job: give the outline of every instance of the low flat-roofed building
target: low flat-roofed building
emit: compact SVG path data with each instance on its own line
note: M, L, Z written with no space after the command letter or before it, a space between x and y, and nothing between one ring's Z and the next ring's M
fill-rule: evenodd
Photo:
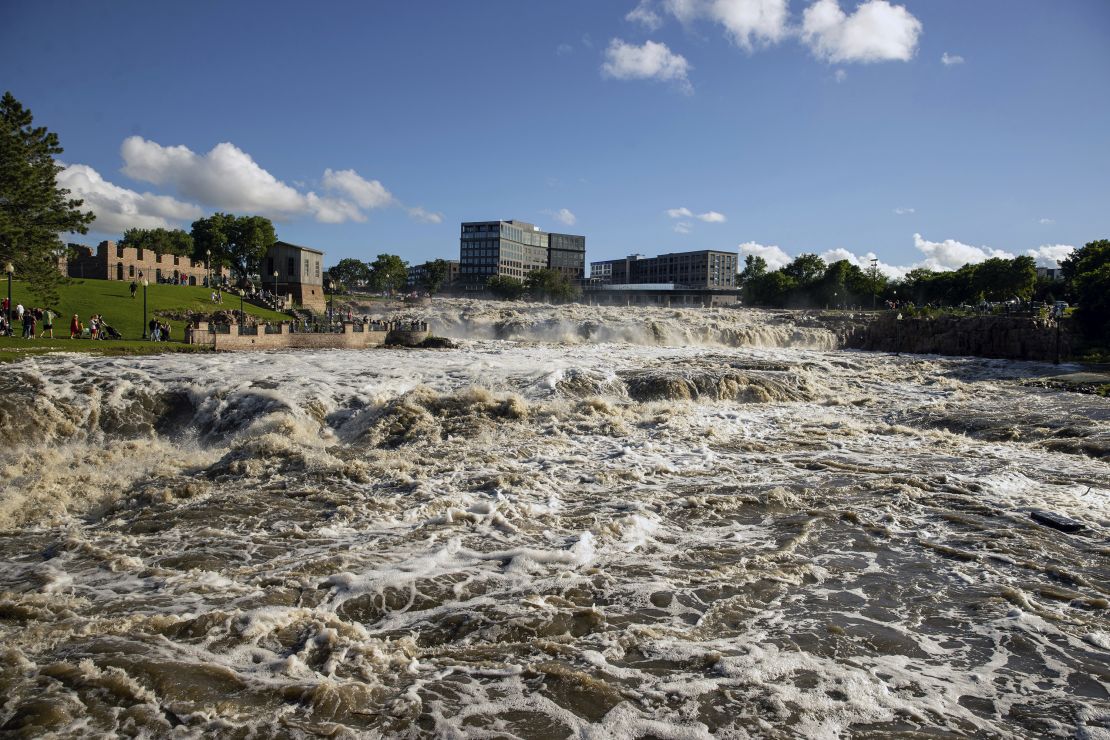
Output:
M616 285L673 283L677 286L696 289L727 290L736 289L737 253L715 250L699 250L687 252L668 253L653 257L646 257L637 254L621 259L591 262L591 282Z

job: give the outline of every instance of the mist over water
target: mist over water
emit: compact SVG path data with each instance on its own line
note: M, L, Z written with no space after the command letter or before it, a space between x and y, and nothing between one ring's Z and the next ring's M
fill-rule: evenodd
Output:
M1024 386L1022 379L1048 370L1033 363L838 352L834 333L773 314L731 310L558 308L439 302L413 313L460 342L459 349L259 353L133 358L49 357L6 366L0 378L0 727L14 735L278 736L633 737L1110 737L1110 400ZM1081 534L1064 534L1029 519L1032 508L1050 509L1085 523Z

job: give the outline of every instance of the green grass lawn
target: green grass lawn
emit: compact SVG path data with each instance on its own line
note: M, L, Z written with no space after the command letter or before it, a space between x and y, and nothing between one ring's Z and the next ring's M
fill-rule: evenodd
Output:
M73 313L78 314L81 322L87 326L90 315L100 313L107 323L121 333L125 340L141 340L143 333L144 318L143 307L143 289L141 285L135 298L130 297L129 282L85 279L75 279L60 288L60 300L50 308L60 315L55 321L53 336L63 338L68 345L69 327ZM210 290L204 287L152 284L147 289L147 319L162 311L212 312L217 309L238 311L240 302L235 295L224 293L224 304L217 306L210 301ZM15 280L11 283L13 304L21 303L26 307L38 305L23 281ZM289 320L288 315L244 303L244 311L262 320L277 321ZM178 343L183 337L184 321L170 320L171 335ZM14 328L16 337L10 339L18 345L31 343L20 337L22 325L16 321ZM100 346L112 342L72 342L75 348L85 345L98 345L96 351L101 352ZM0 293L6 297L7 281L0 281ZM5 350L9 347L9 338L2 338Z
M137 340L94 341L90 340L48 339L26 340L18 337L0 337L0 363L15 361L32 356L39 356L62 352L79 352L104 356L139 355L186 352L212 352L211 348L203 346L186 344L180 341L156 342Z

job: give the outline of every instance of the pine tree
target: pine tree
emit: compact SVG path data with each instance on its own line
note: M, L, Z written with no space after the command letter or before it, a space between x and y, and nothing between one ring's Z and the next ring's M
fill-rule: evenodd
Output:
M29 290L42 304L51 305L57 302L57 287L64 279L57 267L58 258L66 250L60 235L66 232L86 233L95 216L80 210L83 201L68 198L69 190L57 186L56 175L62 168L55 159L63 150L55 133L48 132L45 127L34 127L32 114L8 91L0 101L0 264L10 262L15 266L15 277L28 281Z

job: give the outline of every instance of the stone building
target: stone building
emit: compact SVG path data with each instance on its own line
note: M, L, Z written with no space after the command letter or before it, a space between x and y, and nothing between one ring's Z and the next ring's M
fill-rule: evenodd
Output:
M91 248L80 246L73 247L74 255L66 263L66 274L72 278L78 278L127 281L146 279L153 283L185 280L190 285L204 285L211 274L204 261L168 254L158 254L152 250L119 246L115 241L104 241L97 245L95 253ZM227 278L230 274L226 267L215 270L217 278Z
M262 265L261 276L262 287L278 295L289 295L293 302L317 312L323 312L326 307L322 267L324 252L313 248L277 241L268 251ZM273 275L277 272L276 281Z

